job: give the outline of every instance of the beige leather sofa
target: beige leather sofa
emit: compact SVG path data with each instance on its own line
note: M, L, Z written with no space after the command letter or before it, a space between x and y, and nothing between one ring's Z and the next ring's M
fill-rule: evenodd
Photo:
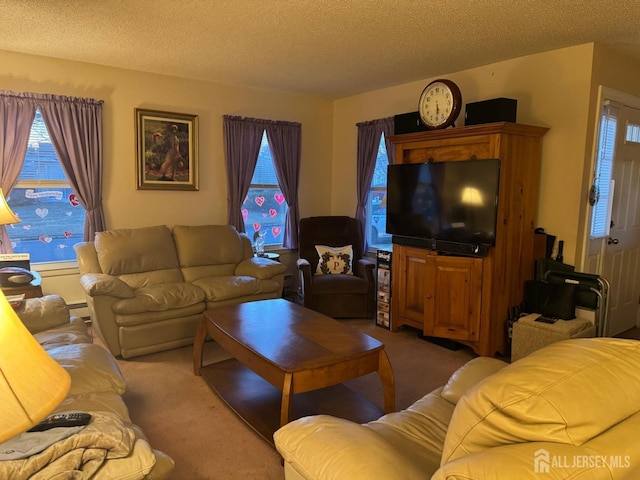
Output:
M221 305L281 297L286 266L268 259L254 257L249 238L230 225L204 225L200 226L157 226L134 229L111 230L97 233L93 242L86 242L75 245L81 277L80 282L85 291L92 320L97 332L114 355L128 358L191 344L203 311Z
M68 307L60 296L50 295L44 297L26 300L18 310L18 314L24 324L48 353L54 359L71 375L70 392L54 412L82 411L92 414L92 420L84 429L54 443L44 450L22 459L0 461L0 479L71 479L90 478L94 480L157 480L169 478L174 468L174 461L162 452L152 449L140 428L132 423L126 406L121 396L126 388L125 381L113 356L101 346L94 344L83 321L76 317L70 317ZM32 445L48 439L45 434L23 433L18 440L27 441ZM4 454L10 447L5 442L0 450ZM34 435L41 435L45 438L34 439Z
M510 365L495 359L483 357L474 359L454 373L446 385L430 393L403 411L389 414L365 425L323 415L308 417L291 422L277 431L274 436L276 447L284 459L286 479L404 480L545 479L616 479L635 480L640 478L640 341L623 339L595 338L565 340L540 349Z

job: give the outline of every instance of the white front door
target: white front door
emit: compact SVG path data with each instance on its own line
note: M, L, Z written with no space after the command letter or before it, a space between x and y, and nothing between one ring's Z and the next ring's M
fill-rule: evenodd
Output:
M616 153L614 159L612 176L615 186L613 198L610 233L605 242L603 260L602 276L610 282L609 303L609 326L607 335L612 336L636 326L639 311L640 295L640 134L635 138L628 138L627 132L636 128L640 131L640 110L627 107L621 107L616 137Z

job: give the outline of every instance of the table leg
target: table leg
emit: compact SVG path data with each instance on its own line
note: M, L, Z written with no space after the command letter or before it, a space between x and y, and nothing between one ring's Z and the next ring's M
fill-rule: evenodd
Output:
M379 352L379 359L378 374L381 380L384 396L384 410L386 414L395 411L395 382L393 372L387 355L383 348Z
M203 316L201 321L198 326L196 332L194 339L193 364L194 374L198 376L200 375L200 370L202 366L203 356L203 345L205 341L207 333L207 319Z
M293 381L293 373L286 373L284 378L284 382L282 391L281 414L280 422L280 426L286 425L289 421L290 416L291 398L291 393Z

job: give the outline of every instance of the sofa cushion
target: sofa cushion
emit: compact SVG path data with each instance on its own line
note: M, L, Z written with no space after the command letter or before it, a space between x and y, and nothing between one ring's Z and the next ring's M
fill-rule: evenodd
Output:
M131 423L131 421L127 407L121 395L112 391L102 391L98 392L86 392L75 395L68 395L56 408L53 413L72 411L82 411L91 413L96 411L109 412L114 414L127 423Z
M207 301L221 301L260 293L260 281L256 278L244 276L220 276L218 277L212 277L202 278L194 281L194 285L200 287L205 293Z
M71 386L68 395L79 395L90 392L111 391L122 395L126 388L125 381L113 356L102 347L95 344L75 344L56 347L47 350L50 356L60 364L69 374L71 378Z
M204 265L237 264L243 260L243 251L242 242L238 233L232 225L217 225L183 226L178 225L173 227L173 236L179 260L180 267L185 268Z
M71 317L66 324L34 334L34 337L42 347L46 350L62 345L85 343L92 343L92 339L88 332L87 326L81 318L77 317Z
M497 372L480 383L460 399L454 412L447 434L442 459L442 464L467 455L502 445L526 442L545 441L579 446L640 410L640 342L636 340L605 338L565 340L540 349Z
M364 278L353 275L318 275L314 277L313 288L314 295L334 295L338 292L341 294L351 294L366 295L370 289L366 279Z
M201 288L189 283L182 282L178 283L169 283L141 288L135 291L135 297L122 299L114 303L112 308L114 313L118 315L130 315L152 311L166 311L193 305L205 301L205 293Z
M115 276L153 271L172 270L178 270L178 259L171 231L165 226L155 226L132 229L117 229L96 233L94 241L99 263L103 273Z

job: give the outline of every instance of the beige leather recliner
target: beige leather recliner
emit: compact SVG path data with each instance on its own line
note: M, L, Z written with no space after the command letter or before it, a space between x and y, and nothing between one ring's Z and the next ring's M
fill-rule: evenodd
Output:
M431 392L403 411L392 413L364 425L325 415L305 417L285 425L274 433L275 445L284 459L286 480L319 480L324 479L445 480L602 479L637 480L640 476L640 443L637 439L640 421L640 341L608 338L567 339L545 347L511 364L487 357L475 358L455 372L446 385Z
M97 233L93 242L85 242L75 245L81 277L80 281L86 295L93 326L113 354L127 358L192 344L197 325L206 309L221 305L280 297L283 290L285 266L277 262L253 256L250 240L230 225L203 225L199 226L174 226L172 230L165 226L110 230Z

